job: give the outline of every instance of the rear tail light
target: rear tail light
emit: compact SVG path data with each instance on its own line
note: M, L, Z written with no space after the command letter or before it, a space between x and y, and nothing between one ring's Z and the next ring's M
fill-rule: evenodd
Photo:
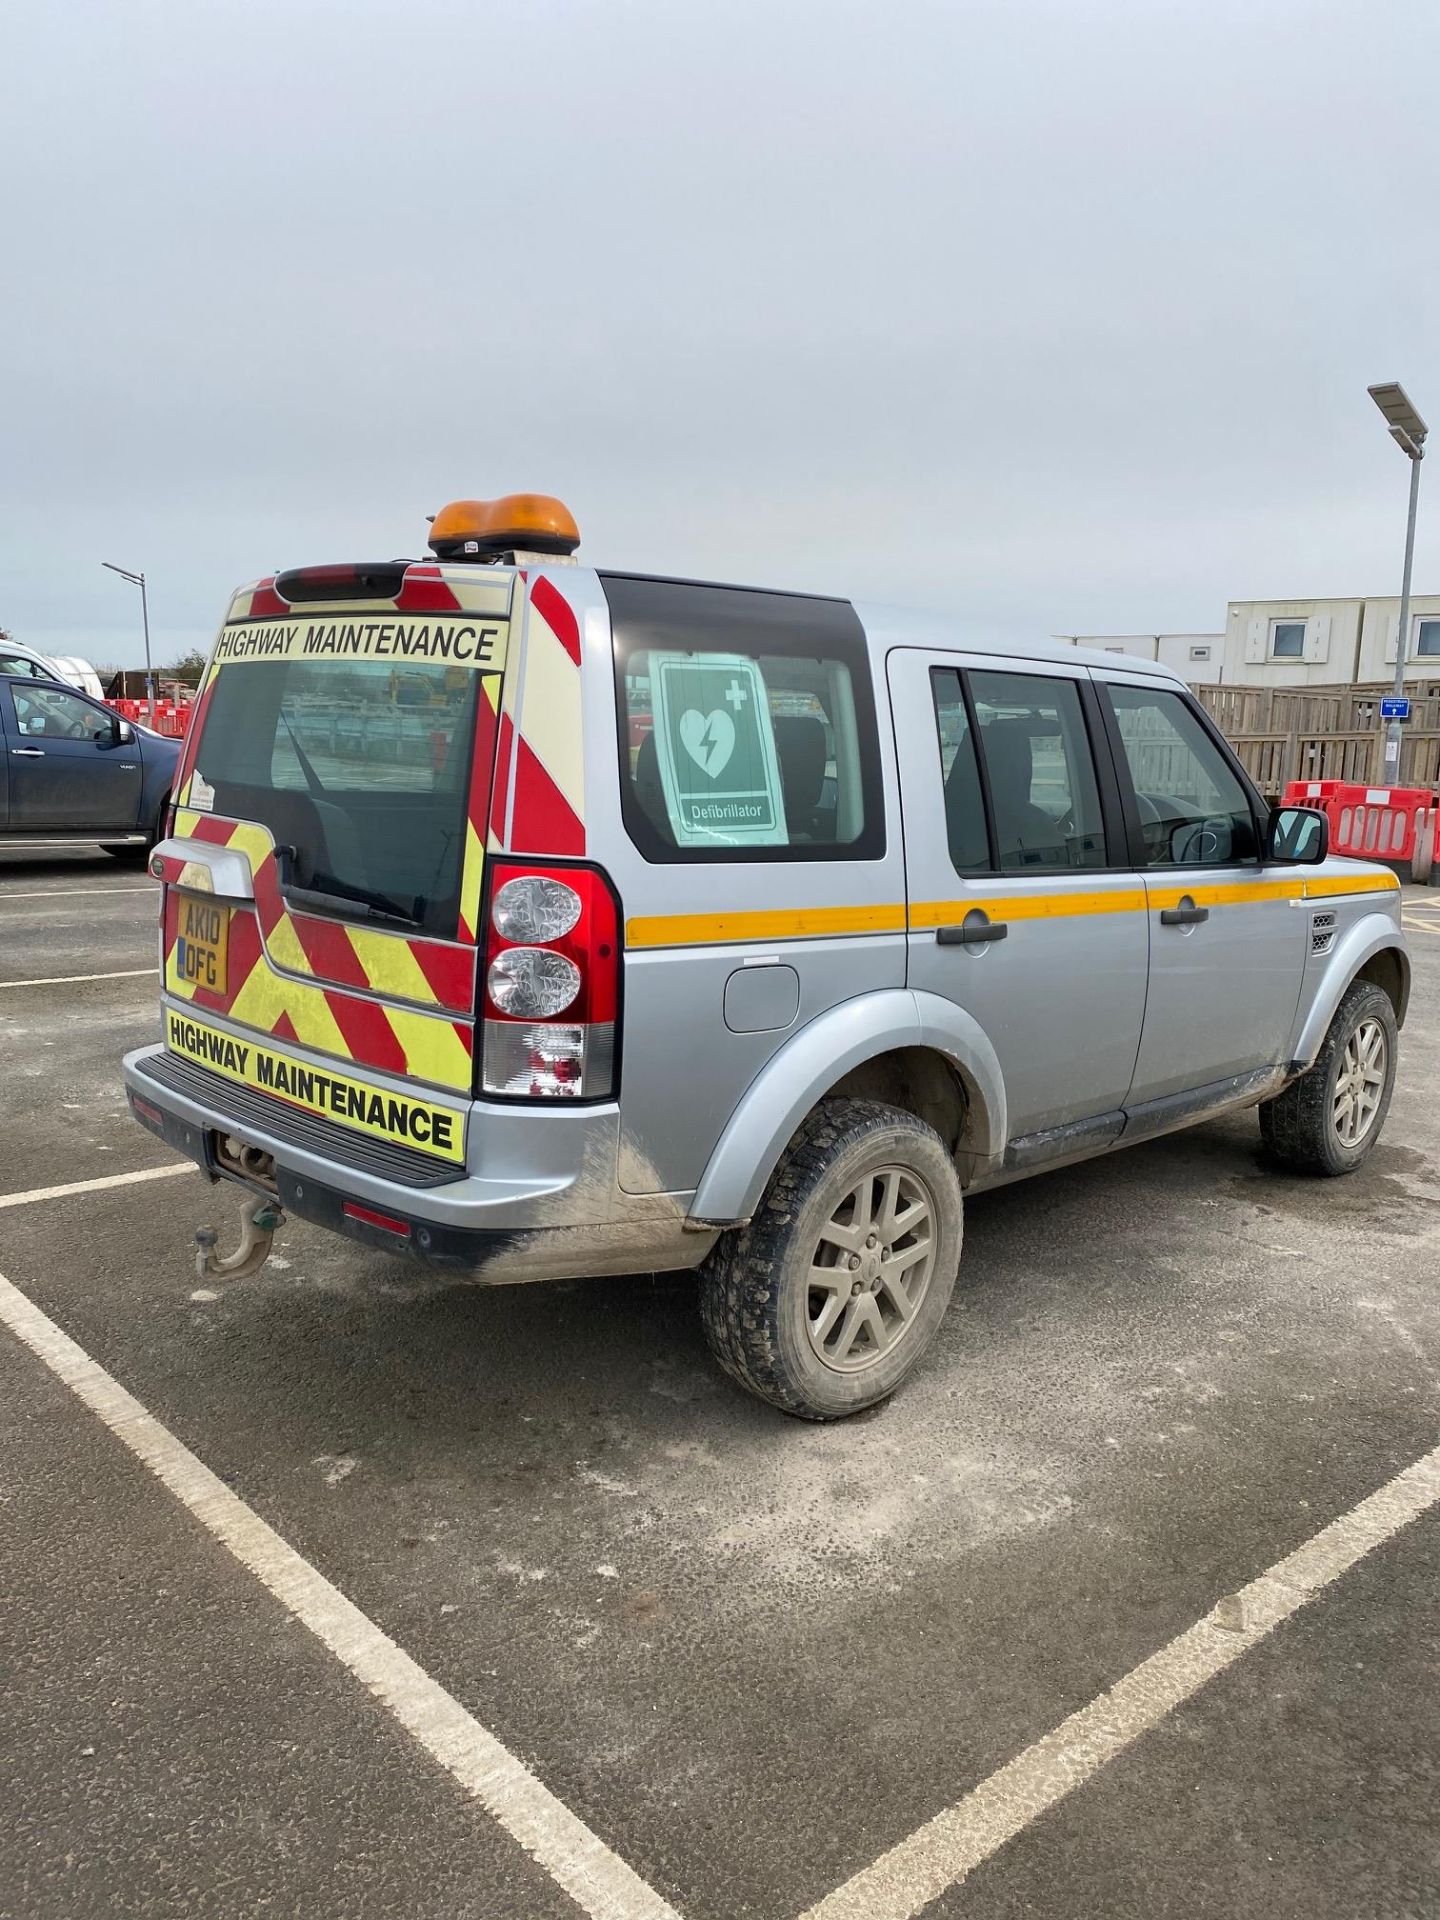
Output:
M537 867L499 864L493 872L483 970L481 1088L484 1093L522 1098L595 1099L610 1096L615 1090L615 1041L620 979L620 937L618 907L606 877L595 868L575 866Z

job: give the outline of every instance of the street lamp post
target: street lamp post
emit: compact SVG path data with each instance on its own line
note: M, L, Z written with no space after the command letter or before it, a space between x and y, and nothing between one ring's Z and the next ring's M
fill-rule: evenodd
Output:
M148 605L145 574L133 572L112 563L102 563L103 567L117 573L121 578L139 586L141 594L146 676L147 720L153 725L155 699L148 620Z
M1411 581L1420 471L1428 428L1399 383L1381 383L1366 389L1387 421L1391 435L1411 462L1408 513L1393 693L1403 697L1409 645ZM1403 722L1393 716L1387 724L1384 758L1385 779L1388 785L1399 785Z

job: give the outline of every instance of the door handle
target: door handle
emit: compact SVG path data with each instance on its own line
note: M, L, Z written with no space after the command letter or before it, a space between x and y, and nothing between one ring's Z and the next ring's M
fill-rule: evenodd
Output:
M43 749L24 748L10 750L13 757L45 757Z
M1001 922L972 923L942 926L936 929L937 945L978 945L1005 939L1008 934L1008 924Z
M1193 905L1162 909L1160 913L1160 921L1162 925L1184 926L1203 923L1209 916L1209 908Z

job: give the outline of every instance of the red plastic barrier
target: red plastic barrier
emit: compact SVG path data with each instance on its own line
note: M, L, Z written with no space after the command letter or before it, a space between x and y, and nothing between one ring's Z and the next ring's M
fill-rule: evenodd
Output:
M171 738L184 738L193 708L193 702L180 703L157 699L152 706L144 700L119 697L108 700L106 704L122 718L148 727Z
M1329 818L1332 850L1336 853L1394 864L1413 863L1426 844L1435 819L1437 798L1431 789L1395 787L1370 788L1340 781L1302 782L1288 783L1281 804L1318 807Z

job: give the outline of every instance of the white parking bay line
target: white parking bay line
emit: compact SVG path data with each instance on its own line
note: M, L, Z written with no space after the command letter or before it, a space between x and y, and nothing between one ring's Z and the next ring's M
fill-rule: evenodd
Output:
M9 1194L0 1194L0 1210L7 1209L81 1193L91 1192L174 1177L184 1173L198 1171L194 1163L187 1160L179 1163Z
M1440 1451L1438 1446L1236 1593L1094 1700L801 1916L801 1920L909 1920L1091 1776L1372 1550L1440 1501Z
M13 1284L0 1275L0 1320L102 1420L212 1535L359 1679L396 1721L480 1803L592 1920L680 1920L674 1909L598 1838L506 1748L378 1627L300 1555Z
M158 975L158 967L152 966L146 968L80 975L9 981L0 980L0 989L13 988L30 988L54 985L86 983L119 978L124 979Z
M157 890L154 885L13 891L0 887L0 905L16 900L77 897L89 895L113 896L119 894L157 896Z

